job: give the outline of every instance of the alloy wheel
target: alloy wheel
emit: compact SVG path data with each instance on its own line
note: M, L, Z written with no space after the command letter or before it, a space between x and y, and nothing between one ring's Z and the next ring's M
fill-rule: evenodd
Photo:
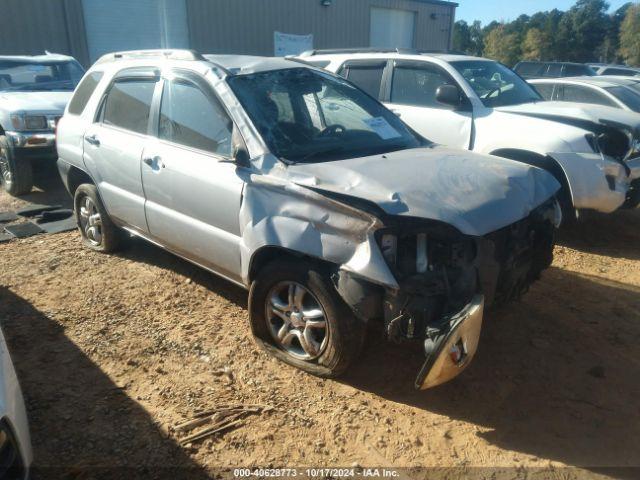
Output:
M297 359L308 361L318 358L323 352L328 342L329 334L329 327L324 310L316 298L303 286L295 282L281 282L272 288L266 299L266 318L271 334L278 346Z
M79 211L80 215L80 227L84 235L91 244L95 246L101 245L102 241L102 221L101 216L93 200L88 196L84 196L80 201Z
M5 152L3 148L0 147L0 180L2 184L7 185L11 184L12 180L12 175L8 159Z

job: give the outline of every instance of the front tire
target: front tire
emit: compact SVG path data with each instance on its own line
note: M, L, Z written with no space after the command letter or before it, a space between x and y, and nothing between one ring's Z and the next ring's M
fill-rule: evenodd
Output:
M363 345L367 326L355 317L324 275L313 264L302 261L280 260L271 263L262 269L251 286L249 296L249 310L252 332L261 346L282 361L317 376L330 378L342 374L359 354Z
M112 252L116 250L121 246L122 240L122 233L111 220L102 203L98 194L97 189L94 184L82 184L77 189L74 195L74 211L79 230L81 235L83 244L93 250L104 253Z
M31 160L28 158L17 158L14 151L10 146L6 136L0 136L0 182L6 191L13 196L18 196L26 194L32 190L33 184L33 174Z

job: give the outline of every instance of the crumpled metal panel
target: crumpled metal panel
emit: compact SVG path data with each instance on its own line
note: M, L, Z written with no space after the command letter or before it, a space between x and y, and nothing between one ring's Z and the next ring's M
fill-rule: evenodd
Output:
M287 175L294 182L373 201L388 214L422 218L440 221L455 227L466 235L481 236L504 227L526 217L530 212L556 193L560 186L553 176L541 169L514 161L437 146L430 148L414 149L355 159L312 164L299 164L288 167Z
M558 162L565 172L569 181L572 198L574 206L579 209L591 209L606 213L614 212L625 202L630 183L624 168L619 162L595 153L553 153L548 155ZM612 191L605 177L610 175L614 180L614 189Z
M241 261L244 281L247 285L251 258L261 247L276 246L334 263L373 282L393 288L399 287L375 243L374 233L381 225L375 217L327 198L308 189L283 180L251 174L247 180L240 214L241 234Z

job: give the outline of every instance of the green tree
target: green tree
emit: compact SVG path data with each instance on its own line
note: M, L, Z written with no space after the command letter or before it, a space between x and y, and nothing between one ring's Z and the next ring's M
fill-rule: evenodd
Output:
M635 4L629 7L620 28L620 54L627 64L635 66L640 66L640 5Z
M610 4L603 0L578 0L574 6L565 14L561 23L565 22L565 16L570 29L565 34L570 33L569 50L565 53L570 60L581 62L591 61L597 59L597 54L610 28L611 17L607 13Z
M507 33L504 24L494 28L486 35L485 44L484 55L489 58L499 61L509 66L513 66L519 60L520 52L520 46L518 42L518 35L515 33Z
M547 33L537 28L530 28L526 34L522 46L522 57L526 60L536 60L540 61L549 60L549 58L551 43L550 39Z
M482 55L484 48L484 38L482 26L480 21L474 21L470 28L471 45L472 45L470 53L473 55L479 56Z
M472 49L472 45L470 28L468 24L464 20L460 20L454 23L453 42L453 50L459 51L467 53L471 53Z

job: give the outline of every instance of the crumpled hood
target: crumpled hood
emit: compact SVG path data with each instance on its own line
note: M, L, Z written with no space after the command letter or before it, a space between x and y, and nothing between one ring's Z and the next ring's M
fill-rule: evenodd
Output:
M285 172L289 179L297 184L356 197L374 202L388 214L416 217L441 221L453 226L465 234L479 236L495 231L526 217L533 210L556 193L560 186L553 176L541 169L505 159L439 146L429 148L412 149L380 155L312 164L299 164L288 166Z
M571 121L576 119L596 123L615 123L624 125L634 130L640 130L640 117L637 113L611 107L579 103L550 101L543 101L539 102L495 108L497 111L524 115L529 115L559 122L572 124Z
M0 108L7 111L16 112L22 111L29 112L29 111L43 113L62 114L73 94L71 91L54 92L44 91L42 92L4 92L0 93Z

